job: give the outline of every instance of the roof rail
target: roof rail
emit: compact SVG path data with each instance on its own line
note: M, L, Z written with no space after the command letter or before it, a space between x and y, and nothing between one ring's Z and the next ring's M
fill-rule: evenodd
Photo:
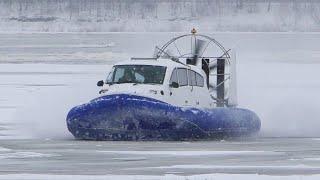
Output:
M157 58L144 58L132 57L131 60L157 60Z

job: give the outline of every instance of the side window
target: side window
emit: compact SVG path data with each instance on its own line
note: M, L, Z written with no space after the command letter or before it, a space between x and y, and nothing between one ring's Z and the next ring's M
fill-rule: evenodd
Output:
M196 86L196 72L192 71L193 70L188 70L188 74L189 78L188 76L189 84L191 86Z
M170 81L170 85L173 81L174 82L178 83L177 70L178 69L174 69L171 76Z
M204 79L200 74L196 73L196 82L197 86L203 87L204 85Z
M188 69L181 68L177 69L177 73L179 81L179 86L186 86L188 85L188 81L187 70Z
M106 80L106 83L112 83L113 79L114 70L114 66L109 73Z
M116 68L115 73L113 78L115 79L112 81L117 82L118 82L120 78L124 76L124 72L125 70L126 69L122 68L118 67L120 68Z

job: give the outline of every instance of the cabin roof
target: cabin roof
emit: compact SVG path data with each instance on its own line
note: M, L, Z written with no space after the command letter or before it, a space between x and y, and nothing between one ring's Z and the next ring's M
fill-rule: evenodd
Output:
M181 64L169 59L147 59L143 58L139 59L140 58L136 58L132 60L123 61L115 64L116 65L149 65L158 66L175 67L185 67L188 65Z
M144 58L138 59L140 58L135 58L134 60L130 60L124 61L114 64L115 66L118 65L145 65L160 66L164 66L170 68L184 68L191 69L199 73L203 76L205 76L205 75L202 69L196 66L190 65L184 65L186 64L176 62L170 59L148 59Z

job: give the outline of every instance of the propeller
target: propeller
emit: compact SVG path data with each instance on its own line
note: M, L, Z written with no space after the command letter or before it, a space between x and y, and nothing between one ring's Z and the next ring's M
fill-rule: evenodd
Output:
M209 92L217 91L216 90L216 85L211 83L209 83Z
M217 63L215 60L214 62L210 62L209 65L209 70L211 71L217 68Z
M196 39L195 42L195 47L193 48L192 57L192 61L194 65L197 65L198 64L198 60L199 56L203 50L204 47L206 43L206 41L198 39Z

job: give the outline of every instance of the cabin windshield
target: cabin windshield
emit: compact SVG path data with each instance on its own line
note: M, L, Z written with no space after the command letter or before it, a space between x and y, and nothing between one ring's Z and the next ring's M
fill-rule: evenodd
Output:
M116 65L118 66L114 66L113 71L112 71L107 79L107 83L110 84L135 83L144 84L163 84L164 79L166 70L166 67L162 66L142 65Z

